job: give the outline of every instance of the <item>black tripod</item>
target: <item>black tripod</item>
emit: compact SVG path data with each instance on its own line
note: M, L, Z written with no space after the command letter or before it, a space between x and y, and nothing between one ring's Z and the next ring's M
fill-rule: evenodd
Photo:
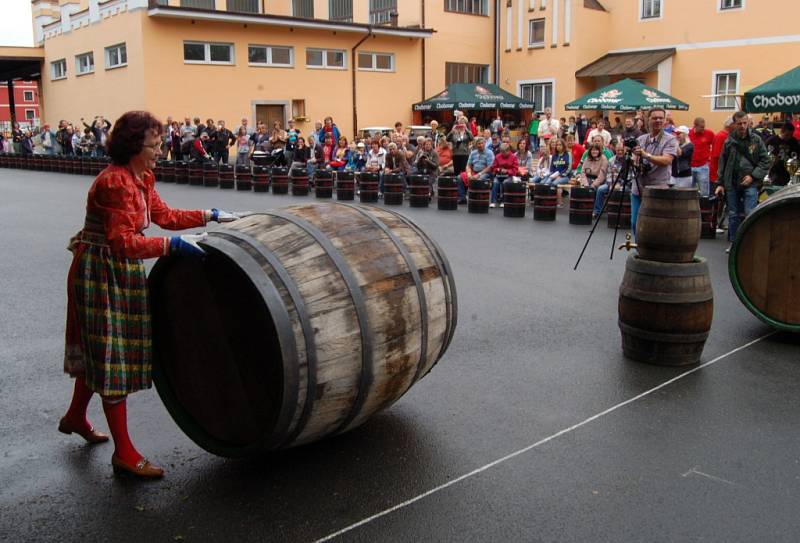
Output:
M602 218L618 184L622 185L622 193L620 197L620 208L617 214L613 240L611 247L610 259L613 259L614 249L616 245L617 235L620 224L622 201L623 203L626 190L627 181L632 171L634 182L638 185L638 181L640 174L639 166L634 164L630 147L628 148L624 156L623 164L612 183L600 212L597 217L573 269L577 270L578 266L599 223Z

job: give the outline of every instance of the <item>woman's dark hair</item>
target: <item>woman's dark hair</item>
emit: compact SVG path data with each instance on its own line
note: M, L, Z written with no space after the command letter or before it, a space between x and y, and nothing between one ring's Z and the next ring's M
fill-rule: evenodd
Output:
M591 160L595 160L592 156L592 151L598 151L597 160L600 160L603 155L603 154L602 150L600 146L596 144L592 144L589 149L588 158Z
M139 154L142 150L147 131L151 130L160 136L162 131L162 123L147 111L129 111L121 116L115 123L111 132L106 146L107 152L114 164L119 165L127 165L133 156Z

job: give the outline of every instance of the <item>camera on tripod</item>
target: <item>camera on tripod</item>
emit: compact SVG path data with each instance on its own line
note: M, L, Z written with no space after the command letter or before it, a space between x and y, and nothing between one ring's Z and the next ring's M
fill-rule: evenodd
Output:
M653 169L653 164L648 161L643 157L640 157L638 168L637 167L639 175L648 173ZM626 154L630 155L635 148L640 146L640 145L637 139L633 137L624 139L624 146L626 150Z

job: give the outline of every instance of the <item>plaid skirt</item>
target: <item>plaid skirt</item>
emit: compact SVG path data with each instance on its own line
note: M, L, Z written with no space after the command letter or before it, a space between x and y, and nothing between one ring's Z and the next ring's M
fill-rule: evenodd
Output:
M74 376L85 373L87 387L103 396L122 396L152 386L152 338L145 268L142 260L112 257L107 246L78 242L68 277L68 306L66 348L64 370Z

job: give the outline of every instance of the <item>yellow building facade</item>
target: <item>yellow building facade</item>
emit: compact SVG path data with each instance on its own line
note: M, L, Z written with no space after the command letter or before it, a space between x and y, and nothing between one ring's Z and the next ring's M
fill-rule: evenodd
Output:
M438 93L450 82L491 82L566 117L564 104L622 77L632 77L689 103L690 111L673 113L677 123L690 124L693 117L703 115L714 129L738 106L735 96L795 66L800 54L800 34L792 27L800 17L800 2L748 0L32 0L36 40L44 51L42 83L46 121L89 119L98 114L112 119L128 109L147 109L164 118L200 117L226 120L233 128L243 119L286 122L293 117L303 133L328 114L347 136L359 128L412 122L411 104Z

